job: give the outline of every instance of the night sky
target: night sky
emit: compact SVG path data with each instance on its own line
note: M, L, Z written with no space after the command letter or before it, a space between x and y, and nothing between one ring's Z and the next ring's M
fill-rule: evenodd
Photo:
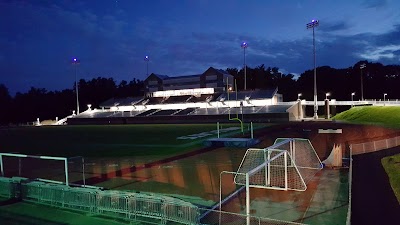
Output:
M0 0L0 82L7 86L11 94L18 92L26 92L32 86L49 90L60 90L73 87L75 76L71 60L74 56L81 60L78 71L78 78L90 79L97 77L113 77L116 81L146 78L146 68L145 55L150 55L149 72L177 76L203 73L210 66L221 69L234 67L240 69L243 65L243 51L240 46L242 41L248 42L246 53L247 66L254 67L262 64L279 67L282 72L296 75L313 68L312 43L312 31L306 29L306 24L313 19L320 19L320 26L316 28L317 66L327 65L338 68L350 67L361 59L385 64L400 64L400 1L396 0L251 0L94 0L81 1L65 0L32 0L18 1Z

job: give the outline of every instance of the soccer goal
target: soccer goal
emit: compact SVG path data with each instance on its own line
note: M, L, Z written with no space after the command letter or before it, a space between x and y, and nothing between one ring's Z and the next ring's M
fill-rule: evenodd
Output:
M85 180L83 175L84 173L84 162L82 157L67 158L63 157L43 156L9 153L0 153L0 172L2 177L20 177L40 180L48 182L70 185L71 177L73 181L78 180Z
M246 185L246 177L242 174L248 174L248 183L249 187L272 189L279 190L290 190L305 191L307 188L307 184L312 178L322 167L322 163L308 139L290 138L280 138L276 140L274 145L263 149L258 149L252 148L247 150L245 154L234 178L234 183L241 185Z

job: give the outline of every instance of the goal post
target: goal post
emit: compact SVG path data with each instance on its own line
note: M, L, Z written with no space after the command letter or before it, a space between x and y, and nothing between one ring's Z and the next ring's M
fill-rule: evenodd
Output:
M245 177L239 174L247 174L249 177L249 187L270 189L279 190L289 190L306 191L306 183L294 163L288 151L277 149L249 149L238 171L238 173L235 177L235 183L241 185L246 185L245 181ZM267 160L256 166L251 162L255 162L254 157L258 157L262 159L266 158ZM263 154L263 158L259 156Z
M0 164L1 176L4 177L8 175L11 176L23 176L27 174L27 170L33 170L33 167L38 166L33 163L34 160L36 164L44 164L43 161L59 161L63 166L63 174L65 185L69 186L68 167L68 159L64 157L42 156L28 155L24 154L6 153L0 153ZM39 171L43 174L48 173L52 168L43 168L43 171ZM43 180L49 181L53 181L42 177L33 177L36 178L40 178ZM6 168L6 160L10 164ZM8 161L7 158L14 158ZM27 178L33 178L32 176ZM30 160L31 162L27 162ZM24 172L20 171L24 170ZM32 164L34 165L28 165ZM60 166L62 165L57 165Z
M274 145L263 149L258 149L252 148L247 150L237 171L238 175L235 175L234 182L241 185L246 185L244 176L239 174L249 174L249 186L251 187L281 190L290 190L305 191L307 188L307 183L322 167L321 161L315 151L308 139L284 138L276 140Z

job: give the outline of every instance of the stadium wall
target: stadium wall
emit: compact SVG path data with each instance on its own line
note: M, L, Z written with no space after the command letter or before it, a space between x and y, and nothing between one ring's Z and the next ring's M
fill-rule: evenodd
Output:
M190 116L186 115L175 115L173 116L168 116L130 117L114 117L92 118L69 118L67 122L68 125L94 125L117 124L184 124L207 123L214 123L218 122L225 123L232 123L228 119L228 115L194 115ZM243 114L243 122L288 122L290 119L290 113L267 113L263 114L262 113L258 114Z

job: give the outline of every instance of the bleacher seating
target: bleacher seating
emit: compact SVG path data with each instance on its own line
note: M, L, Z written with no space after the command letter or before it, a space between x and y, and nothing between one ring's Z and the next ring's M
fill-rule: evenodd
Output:
M140 116L144 117L142 116L148 116L155 112L159 110L160 109L149 109L151 110L144 111L136 115L136 116L140 117Z
M185 103L187 99L188 99L192 96L188 95L184 95L186 96L171 96L162 103L167 104L181 103Z
M189 115L213 115L224 114L224 112L228 110L228 108L200 108L196 110L192 113Z
M134 123L163 122L167 117L169 122L178 122L183 118L182 122L187 123L195 121L210 120L220 120L230 114L234 117L238 114L249 115L242 118L254 119L254 121L269 121L273 117L280 121L288 120L291 115L287 110L292 106L291 104L271 105L271 100L277 93L277 89L272 90L253 90L234 92L229 93L229 103L227 93L223 92L210 94L158 97L144 97L112 98L100 104L103 110L96 109L91 111L89 110L72 117L77 119L77 123L85 123L83 119L94 119L89 123L104 123L108 124L113 123ZM256 99L268 100L266 101L252 101Z
M174 109L170 109L172 110L162 110L158 111L153 114L150 115L152 116L166 116L171 115L178 110Z
M175 113L174 115L187 115L194 111L196 108L187 108L182 110L181 110Z
M150 97L152 98L147 98L148 100L146 104L147 105L157 104L161 104L165 101L164 98L160 97Z
M82 113L78 115L75 116L75 118L97 118L108 117L112 115L113 113L114 112L106 111L97 111L93 112L88 112Z
M110 117L132 117L137 115L143 112L144 111L114 111L116 112L112 112L114 113L109 116Z

